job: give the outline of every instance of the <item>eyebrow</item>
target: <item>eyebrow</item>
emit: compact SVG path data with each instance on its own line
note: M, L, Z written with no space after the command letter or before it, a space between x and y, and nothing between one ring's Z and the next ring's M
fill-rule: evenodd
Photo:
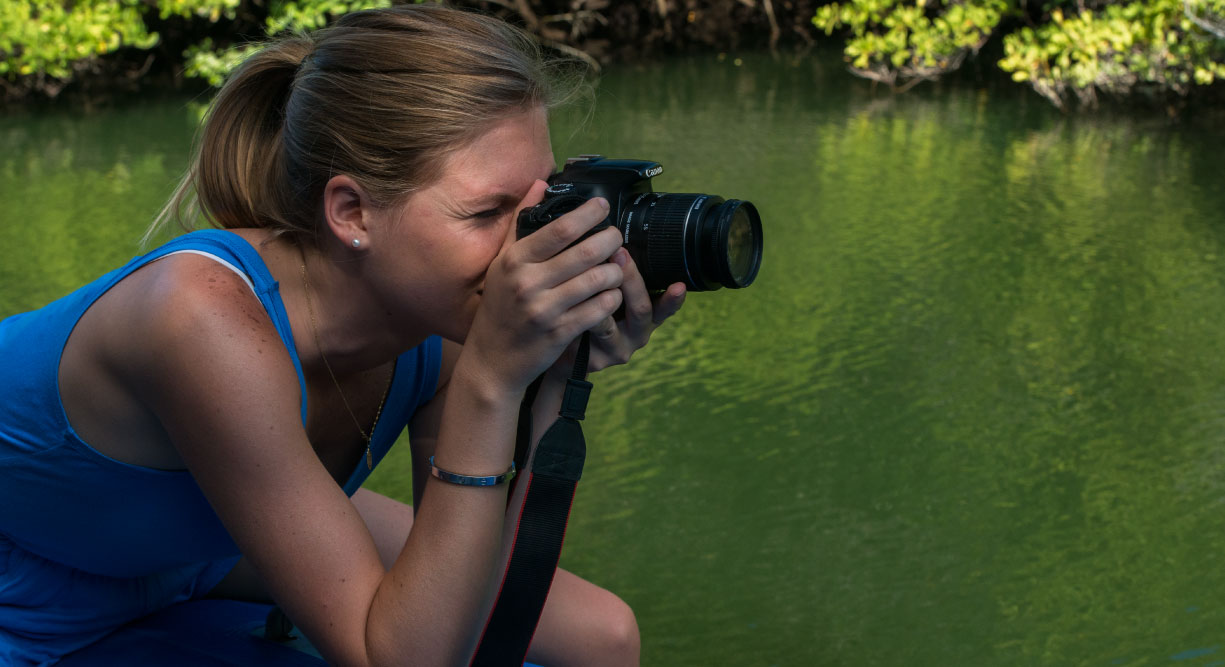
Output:
M474 195L470 197L460 199L457 203L466 208L478 210L493 204L502 204L508 201L514 203L520 200L523 196L508 192L495 191ZM543 180L547 180L558 173L553 163L550 162L548 166L548 174Z
M494 191L472 196L457 200L456 204L470 210L481 210L485 207L494 204L504 204L508 201L514 203L524 198L520 195L516 195L511 192ZM550 161L548 165L548 173L543 180L548 180L560 173L555 163ZM540 167L544 167L543 162Z
M473 209L481 209L494 204L503 204L509 201L513 202L517 201L522 197L506 192L493 192L473 196L469 198L463 199L459 202L463 207Z

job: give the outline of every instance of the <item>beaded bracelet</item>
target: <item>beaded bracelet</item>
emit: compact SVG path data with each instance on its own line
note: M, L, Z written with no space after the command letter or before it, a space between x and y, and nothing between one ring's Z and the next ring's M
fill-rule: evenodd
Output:
M513 460L507 471L499 475L487 476L473 476L455 473L440 469L435 465L433 455L429 459L432 476L445 482L465 486L475 486L482 487L498 485L513 479L516 473L516 469Z

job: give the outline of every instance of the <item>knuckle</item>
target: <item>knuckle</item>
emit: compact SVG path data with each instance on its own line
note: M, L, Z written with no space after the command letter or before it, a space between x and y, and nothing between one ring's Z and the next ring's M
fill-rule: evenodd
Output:
M615 290L607 290L597 295L598 302L602 308L606 310L610 313L620 306L622 300L620 292Z
M579 335L580 331L575 325L560 325L549 330L545 336L552 346L559 346L567 344Z
M594 293L602 291L606 288L606 279L602 272L595 270L583 273L583 277L587 291Z
M570 220L568 216L557 219L544 227L550 235L551 241L557 244L563 244L567 243L573 238L574 234Z
M573 236L570 232L570 228L566 227L566 222L558 220L545 225L538 234L548 232L549 236L548 244L557 248L564 248L572 242Z
M527 281L521 279L512 282L511 286L511 292L516 302L520 304L526 304L531 301L531 297L534 291L532 287Z
M637 303L627 309L630 317L639 320L645 320L653 317L654 313L653 307L648 303Z
M617 365L626 364L629 360L633 350L627 350L622 346L618 346L607 352L607 361L608 365Z
M585 264L594 264L602 259L600 249L597 243L583 242L576 247L579 259Z
M619 228L611 225L599 233L604 236L606 241L609 245L609 249L610 253L614 251L622 245L622 237Z
M517 243L507 248L504 253L496 257L491 265L498 267L498 271L506 275L515 275L522 271L528 264L526 257L528 253L526 244Z
M551 323L551 319L549 311L543 304L537 303L531 303L525 308L524 315L527 322L535 328L548 328Z
M607 278L609 287L618 287L624 283L624 275L621 268L614 264L607 264L603 265Z

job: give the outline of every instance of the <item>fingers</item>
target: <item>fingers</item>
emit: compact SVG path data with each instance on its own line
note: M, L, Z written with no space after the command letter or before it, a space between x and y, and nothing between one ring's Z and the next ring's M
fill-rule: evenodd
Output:
M686 286L682 283L674 283L668 287L665 293L656 298L654 306L653 322L658 325L678 312L684 303L687 292Z
M683 304L687 289L683 283L675 283L669 286L665 292L653 298L647 292L644 280L639 269L627 250L623 248L613 254L612 261L622 268L623 275L622 286L625 308L625 322L628 334L636 340L641 333L647 334L677 312Z
M556 306L559 311L566 311L606 291L616 291L623 281L622 271L615 265L607 263L601 263L566 281L554 288L556 296ZM617 303L607 314L611 314L615 308L620 306L622 299L618 296Z
M612 256L612 260L623 272L622 287L625 316L624 321L627 336L633 341L638 341L640 345L645 343L654 327L653 317L654 313L654 305L646 289L644 281L636 264L625 249L621 248Z
M611 316L605 318L589 330L592 335L593 352L589 368L594 371L612 365L627 363L635 351L645 346L654 330L664 321L676 313L683 304L686 291L684 283L675 283L653 299L647 292L644 279L626 249L620 249L611 257L611 264L620 267L623 276L620 288L624 307L623 319L615 319Z
M515 220L517 220L518 213L524 209L537 205L542 201L545 191L548 186L547 182L542 180L535 180L528 192L515 208L516 213ZM512 219L512 223L508 227L507 237L504 242L503 249L514 243L517 239L517 225Z
M593 346L602 353L603 362L600 366L626 363L635 350L645 345L653 328L651 317L653 307L642 278L625 248L618 248L611 258L609 266L615 267L622 275L620 289L625 316L620 322L610 315L590 329Z
M543 200L544 194L548 186L547 182L543 180L537 179L533 183L525 197L521 200L516 208L516 211L537 205Z
M521 241L525 260L529 262L542 262L556 256L577 240L585 233L607 218L609 209L608 203L604 198L597 197L589 200L577 208L544 226ZM595 261L602 261L606 255Z
M620 306L622 297L621 291L617 289L610 289L597 294L571 309L559 319L559 325L557 330L561 338L568 340L576 338L584 331L592 331L599 327L603 321L612 321L611 314Z
M556 275L559 283L594 266L606 263L621 246L621 237L618 229L610 227L595 234L574 246L567 249L543 263L552 274Z
M613 316L610 314L593 327L588 330L595 339L602 341L613 341L617 331L617 323Z

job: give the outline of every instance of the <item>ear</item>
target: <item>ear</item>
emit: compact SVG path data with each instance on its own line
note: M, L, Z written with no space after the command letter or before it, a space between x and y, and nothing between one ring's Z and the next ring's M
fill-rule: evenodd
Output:
M359 184L350 175L334 175L325 186L323 201L323 211L328 229L341 244L351 249L368 247L370 215L374 210L373 203Z

